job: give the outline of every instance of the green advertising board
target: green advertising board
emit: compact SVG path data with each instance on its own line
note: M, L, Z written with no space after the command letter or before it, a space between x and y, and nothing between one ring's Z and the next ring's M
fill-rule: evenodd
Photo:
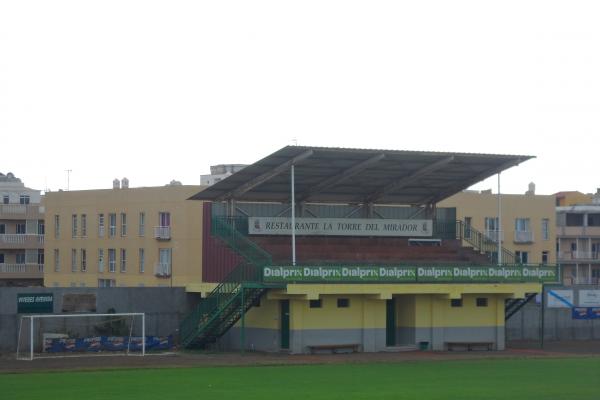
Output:
M336 265L334 266L268 266L263 268L263 282L268 283L356 283L364 282L375 283L442 283L446 282L463 283L493 283L526 282L549 283L558 282L559 278L557 266L433 266L342 266Z
M17 313L53 313L53 293L29 293L25 294L19 293L17 296Z

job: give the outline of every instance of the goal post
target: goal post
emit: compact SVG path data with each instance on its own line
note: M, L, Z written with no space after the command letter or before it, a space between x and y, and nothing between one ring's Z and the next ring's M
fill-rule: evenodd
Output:
M147 341L159 339L146 336L146 328L145 313L95 313L91 314L55 314L21 315L19 323L16 355L18 360L33 360L34 358L63 357L89 355L131 355L142 356L146 355Z

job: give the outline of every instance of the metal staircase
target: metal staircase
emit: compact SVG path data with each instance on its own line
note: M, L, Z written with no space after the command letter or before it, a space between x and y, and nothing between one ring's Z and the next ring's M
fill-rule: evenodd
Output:
M271 264L271 256L265 251L245 236L242 232L244 222L243 218L216 217L212 219L212 234L223 240L230 248L246 260L235 267L196 308L193 312L186 316L180 326L180 339L182 347L191 348L203 348L207 345L214 342L238 321L260 298L270 285L262 284L262 267ZM247 218L245 222L247 227Z
M489 237L471 226L467 226L462 220L456 220L456 238L469 244L476 250L487 256L490 262L497 263L498 245L497 241ZM518 264L519 262L514 253L501 246L502 264Z
M537 293L527 293L525 298L513 299L507 299L505 303L505 321L511 318L515 314L530 301L536 297Z

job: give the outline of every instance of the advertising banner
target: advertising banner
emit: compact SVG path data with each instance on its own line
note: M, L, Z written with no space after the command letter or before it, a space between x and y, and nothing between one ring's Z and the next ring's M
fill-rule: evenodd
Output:
M53 313L53 293L29 293L25 294L21 293L17 293L17 313Z
M583 290L579 290L579 298L578 305L581 307L600 307L600 290L585 290L581 289Z
M572 310L572 318L575 319L585 320L600 319L600 307L573 307Z
M431 282L470 282L474 283L497 282L554 282L558 279L556 267L528 267L518 266L512 267L433 266L368 266L337 265L333 266L269 266L263 268L263 281L267 283L320 282L338 282L342 283L361 282L406 283Z
M397 219L356 219L334 218L297 218L295 222L295 230L297 235L329 236L354 236L421 237L431 237L433 232L433 221L422 219L401 220ZM249 217L248 222L250 235L291 235L292 231L291 219L284 217Z
M574 307L574 301L573 290L550 290L547 294L547 308L570 308Z

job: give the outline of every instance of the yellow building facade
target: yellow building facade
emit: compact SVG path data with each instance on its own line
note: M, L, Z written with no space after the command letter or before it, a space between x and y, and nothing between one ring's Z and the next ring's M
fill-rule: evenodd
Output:
M483 233L489 238L495 242L499 237L503 247L515 254L520 261L525 264L556 264L556 226L555 199L554 195L516 194L501 194L501 220L498 224L498 196L488 191L481 192L473 191L463 191L439 203L439 207L456 207L456 218L465 224Z
M66 191L46 193L44 201L46 222L45 243L46 267L44 271L44 283L46 287L93 287L184 286L190 282L200 282L202 273L202 202L186 201L191 196L201 190L201 186L168 185L161 187L129 188L118 188L103 190Z

